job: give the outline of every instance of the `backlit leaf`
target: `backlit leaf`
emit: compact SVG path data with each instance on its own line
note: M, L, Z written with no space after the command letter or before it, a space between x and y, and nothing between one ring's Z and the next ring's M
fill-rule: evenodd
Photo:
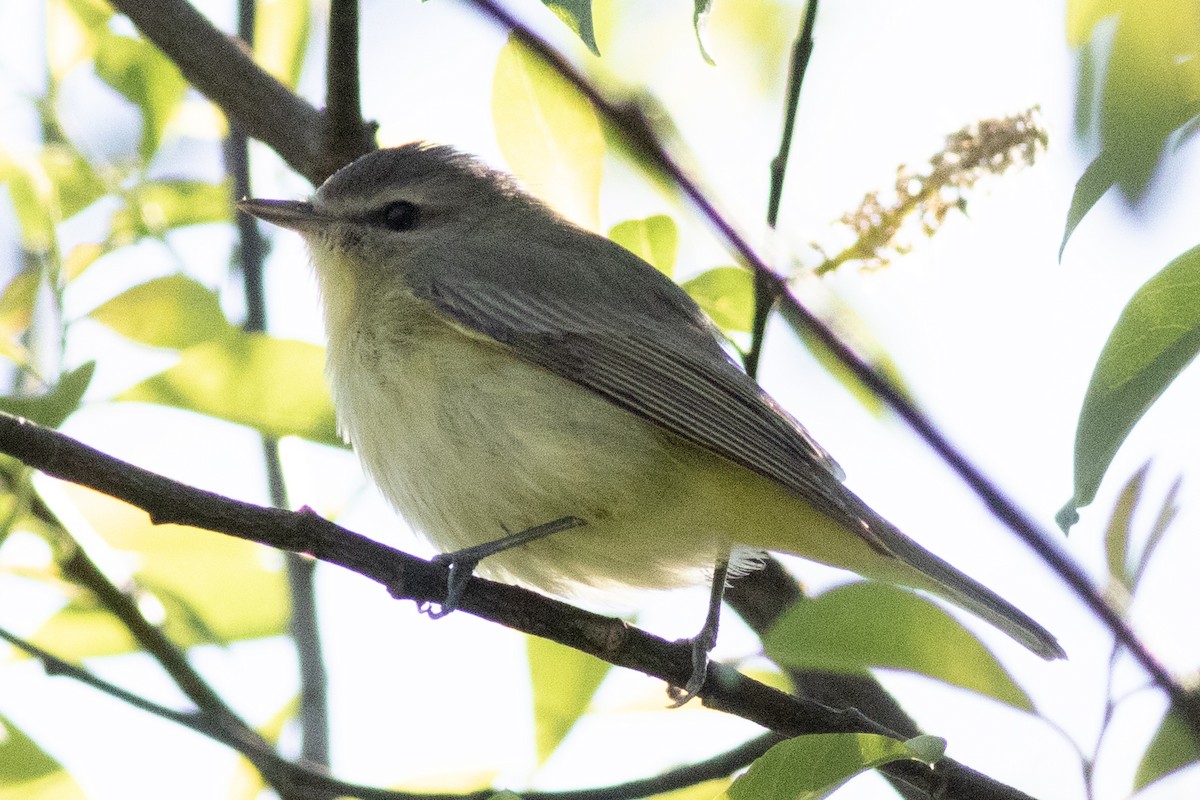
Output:
M694 7L693 24L699 50L705 62L712 66L716 64L707 50L704 42L705 30L713 4L713 0L694 0Z
M46 393L39 396L18 396L0 397L0 411L25 418L47 427L57 428L78 408L94 373L95 362L88 362L74 370L64 373L55 387Z
M1073 497L1056 517L1065 532L1078 518L1078 509L1091 502L1110 463L1135 424L1184 368L1191 363L1200 347L1200 246L1183 253L1144 284L1125 307L1098 359L1084 399L1076 432Z
M292 435L329 445L344 446L335 431L334 412L323 381L324 357L322 348L309 343L274 338L261 334L241 334L220 340L199 344L182 351L180 363L119 394L118 400L156 403L190 410L251 427L275 439Z
M909 759L927 763L931 754L940 759L939 747L931 746L933 737L923 737L913 746L905 742L874 734L821 734L795 737L774 746L752 764L747 772L735 781L720 798L730 800L819 800L826 797L859 773L894 761Z
M22 247L32 253L42 253L50 250L54 241L56 226L105 194L106 188L90 164L74 148L61 144L49 144L32 156L19 158L0 153L0 180L7 184L22 235Z
M136 556L135 582L143 594L138 602L165 612L164 631L180 647L281 635L286 629L289 605L282 558L269 549L254 543L182 525L154 525L146 512L90 489L63 483L65 494L76 511L115 550ZM52 617L35 637L38 644L57 654L69 654L72 659L111 654L132 645L123 629L112 627L109 613L80 600Z
M1066 225L1058 254L1060 261L1068 241L1081 221L1100 199L1116 182L1117 176L1113 158L1110 153L1101 153L1089 166L1077 182L1068 213Z
M683 283L682 287L723 331L749 332L753 323L754 309L754 290L752 274L745 269L727 266L709 270Z
M99 0L49 0L46 5L46 53L50 76L55 82L61 82L72 69L93 57L98 39L97 31L102 30L113 13L111 7Z
M231 187L227 182L213 184L200 181L174 180L148 181L139 185L134 194L138 207L137 212L143 229L151 235L159 235L167 230L197 224L229 221L232 216Z
M0 717L0 800L36 800L58 798L83 798L82 790L61 765L7 718Z
M647 218L626 220L614 226L609 233L609 238L644 260L669 277L673 274L678 242L678 231L673 219L666 215L655 215Z
M1081 68L1104 71L1099 80L1092 76L1081 76L1080 85L1099 85L1098 105L1093 111L1107 168L1128 200L1135 203L1141 199L1172 133L1200 112L1200 7L1188 0L1073 0L1068 5L1068 32L1071 43L1101 50L1080 61ZM1095 37L1097 26L1106 21L1111 27L1111 36Z
M187 85L177 67L148 41L107 33L100 40L95 59L95 68L98 76L137 106L142 114L142 134L139 151L144 162L149 162L159 146L164 131L171 117L183 99Z
M543 4L559 17L572 31L576 33L593 54L600 55L594 32L591 0L542 0Z
M492 111L498 143L510 167L534 194L546 200L577 223L593 229L598 219L599 189L606 144L595 111L571 84L512 38L500 52L493 79Z
M1126 593L1131 592L1133 571L1130 567L1130 545L1133 514L1140 500L1149 466L1148 464L1137 471L1128 481L1122 491L1113 510L1105 535L1106 553L1110 580L1123 588Z
M592 697L609 670L609 665L592 656L539 637L530 636L525 639L532 683L538 760L543 763L554 751L589 705Z
M1168 711L1142 758L1135 775L1134 787L1135 791L1143 789L1152 783L1186 766L1200 762L1200 749L1188 727L1175 713Z
M798 603L787 611L763 640L767 655L783 667L856 673L879 667L910 671L974 691L1026 711L1034 710L1030 699L980 641L944 610L911 592L878 582L855 582Z
M15 337L26 330L30 325L43 271L35 265L16 274L0 294L0 332L7 338Z
M177 274L152 280L129 289L93 310L89 316L125 336L141 343L164 348L181 349L234 335L237 331L226 319L220 307L216 293L187 276Z
M255 6L255 36L254 47L255 61L287 86L294 88L298 85L301 70L306 53L311 24L311 0L260 0Z

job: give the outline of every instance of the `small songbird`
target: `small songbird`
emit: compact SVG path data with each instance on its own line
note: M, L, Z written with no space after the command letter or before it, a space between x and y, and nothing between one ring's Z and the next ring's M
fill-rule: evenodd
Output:
M573 224L518 188L510 177L448 147L412 144L367 154L330 177L309 201L244 200L240 210L302 234L311 252L322 298L327 337L327 375L340 427L383 495L412 526L461 567L565 597L582 587L674 587L714 579L713 607L695 646L695 670L687 697L701 688L726 578L754 568L756 552L779 551L850 570L866 577L931 592L984 618L1044 659L1065 657L1055 638L1030 617L900 532L843 485L843 472L807 431L729 358L709 320L681 288L625 248Z

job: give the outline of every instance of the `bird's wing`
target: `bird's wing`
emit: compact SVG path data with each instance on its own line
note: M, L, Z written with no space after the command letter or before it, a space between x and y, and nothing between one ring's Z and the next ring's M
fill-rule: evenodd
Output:
M1064 657L1063 651L1051 634L1002 598L926 550L876 514L842 484L842 471L808 433L726 357L696 305L674 284L657 273L648 280L624 281L612 273L588 276L590 289L601 296L583 304L563 282L585 265L554 275L541 270L522 271L519 259L499 259L500 267L463 262L469 253L455 252L456 263L430 272L414 284L415 291L464 328L509 347L516 356L586 388L662 428L777 482L859 535L876 552L902 561L934 582L899 581L935 591L992 622L1047 660ZM654 269L631 255L623 269ZM599 261L613 268L623 257L609 253ZM532 261L545 266L549 252L534 253Z
M431 273L413 289L461 326L486 336L511 349L516 356L597 393L617 405L687 440L771 479L858 530L859 514L841 484L843 471L805 429L732 362L716 340L709 322L681 289L657 272L647 281L603 281L604 287L595 286L595 274L589 284L597 291L618 293L583 305L571 292L580 290L562 283L563 276L531 275L511 261L502 278L487 267L462 263L470 254L456 250L456 264ZM608 265L627 257L626 269L654 269L615 245L623 256L608 250L600 260Z

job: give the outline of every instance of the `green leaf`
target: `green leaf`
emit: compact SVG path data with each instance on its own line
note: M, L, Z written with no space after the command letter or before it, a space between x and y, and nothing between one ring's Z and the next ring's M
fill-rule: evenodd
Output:
M39 646L67 661L77 662L86 658L126 654L137 651L139 647L127 628L108 611L89 597L76 599L50 617L37 632L33 638Z
M1133 571L1130 566L1130 543L1133 514L1140 500L1149 466L1147 463L1131 476L1123 488L1115 506L1107 528L1105 537L1106 553L1110 580L1123 588L1126 593L1132 592Z
M255 4L254 53L256 63L290 88L297 87L307 48L311 26L311 0L274 0Z
M1068 215L1058 255L1060 262L1068 241L1083 218L1116 182L1118 177L1113 159L1108 153L1101 153L1087 168L1076 185Z
M2 175L10 196L21 233L21 247L31 253L45 253L50 251L55 241L55 228L59 218L58 210L53 198L53 188L44 172L27 164L19 164L9 161L4 162Z
M0 800L29 800L78 798L83 797L82 789L63 767L7 718L0 716Z
M1200 246L1180 255L1142 286L1125 307L1100 355L1084 398L1076 433L1073 496L1055 518L1065 532L1078 518L1078 509L1091 503L1110 462L1135 424L1195 356L1200 345Z
M1136 590L1149 562L1168 529L1178 515L1179 509L1177 502L1178 494L1182 484L1182 476L1178 476L1165 496L1157 517L1152 527L1137 563L1131 584L1132 590Z
M1187 0L1073 0L1068 7L1069 37L1076 45L1093 36L1096 25L1107 18L1116 21L1109 52L1081 61L1081 66L1095 71L1096 65L1104 64L1104 74L1100 83L1099 104L1095 111L1102 150L1110 157L1117 184L1132 203L1141 199L1171 134L1200 111L1200 7ZM1088 76L1082 76L1078 84L1086 85Z
M154 525L146 512L102 494L76 486L65 486L65 501L115 550L135 558L138 605L163 616L163 630L180 647L268 637L285 633L289 604L282 559L269 549L257 544L182 525ZM88 596L77 599L47 621L34 638L40 646L70 660L128 652L136 648L125 629L113 622L112 615Z
M707 23L708 17L712 9L713 0L694 0L694 9L693 24L699 50L705 62L714 67L715 63L704 45L704 29Z
M251 427L271 437L295 436L335 446L344 446L335 429L334 413L323 379L323 349L310 343L273 338L262 334L241 334L216 341L199 344L182 351L180 363L121 393L116 400L156 403L186 409Z
M62 265L62 275L68 283L82 274L106 252L105 246L95 243L85 242L74 246L68 254Z
M592 697L609 670L609 665L592 656L539 637L528 636L526 642L532 684L538 760L542 764L552 754L587 708Z
M217 294L189 277L178 274L152 280L131 288L94 309L88 316L131 339L155 347L182 349L208 342L218 341L237 334L238 330L227 321L220 307Z
M198 181L176 180L146 181L137 186L131 199L132 207L128 210L136 216L136 226L142 235L159 236L171 229L197 224L228 221L232 218L231 185L228 181L215 184Z
M47 32L45 43L49 75L53 83L58 84L78 65L91 60L94 56L98 38L97 32L105 29L113 13L111 7L99 0L49 0L46 5L47 12L46 17Z
M32 322L33 310L41 281L42 271L39 266L31 266L14 276L0 296L0 330L6 338L13 338L26 330Z
M941 608L911 592L878 582L857 582L836 588L816 598L804 600L789 608L763 640L766 654L782 667L856 673L875 667L899 669L925 675L949 684L969 689L1025 711L1033 711L1032 701L977 638Z
M754 309L754 285L752 273L742 268L728 266L712 269L683 283L682 287L723 331L750 332L753 323Z
M0 179L7 184L22 234L23 247L31 252L42 253L51 249L57 224L78 212L106 193L105 185L88 162L74 148L61 144L49 144L30 157L15 158L6 154L0 161Z
M1169 711L1166 715L1143 756L1135 775L1134 790L1139 791L1154 782L1186 766L1200 762L1200 749L1186 724L1182 722L1174 711Z
M905 745L916 754L915 758L930 766L944 758L947 746L947 742L944 738L930 735L922 734L905 741Z
M511 169L538 194L575 221L588 227L594 227L598 218L599 192L605 148L605 143L597 116L590 104L569 82L511 37L500 53L493 79L492 111L498 143Z
M610 230L608 237L653 266L668 277L672 277L677 253L678 237L678 230L672 218L666 215L655 215L642 219L633 219L620 222Z
M923 740L913 747L904 742L875 734L817 734L789 739L774 746L752 764L747 772L735 781L721 797L730 800L819 800L828 796L857 774L897 760L918 760L926 763L926 755L930 749Z
M95 362L88 362L74 370L64 373L55 387L50 391L40 396L18 396L0 397L0 411L25 418L47 427L57 428L78 408L94 373Z
M543 4L550 10L579 37L594 55L601 56L595 37L592 13L591 0L542 0Z
M143 162L149 162L158 148L167 124L185 95L187 84L176 66L148 41L107 33L101 38L96 52L95 65L97 75L138 107L142 114L142 134L139 150Z
M60 220L68 219L106 194L108 190L101 177L83 155L67 144L47 144L40 153L38 161L51 185L54 199L57 204L55 215Z

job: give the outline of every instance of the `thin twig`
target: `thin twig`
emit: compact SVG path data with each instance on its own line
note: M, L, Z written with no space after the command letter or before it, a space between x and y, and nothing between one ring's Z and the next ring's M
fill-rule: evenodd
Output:
M181 650L156 626L146 620L135 599L112 583L82 548L72 542L73 546L62 559L59 566L66 578L90 592L104 608L118 620L142 650L153 658L181 691L215 727L223 731L225 736L242 741L256 741L266 748L266 742L224 702L221 697L190 664ZM32 515L57 529L63 529L62 523L35 493L31 498L29 510Z
M785 280L771 270L748 243L660 144L645 116L636 108L612 102L557 51L493 0L468 0L483 13L511 31L511 35L569 81L624 138L626 143L681 190L739 258L757 273L777 299L786 322L820 342L864 384L891 407L961 479L981 499L988 510L1032 549L1105 625L1171 699L1173 705L1187 723L1196 741L1200 743L1200 699L1191 697L1092 586L1085 572L1062 552L1049 535L962 455L887 377L870 366L792 295Z
M48 674L70 678L145 712L178 724L230 747L248 757L273 761L272 770L277 774L286 774L288 790L305 797L330 793L367 800L481 800L494 796L493 790L461 794L417 793L381 789L344 782L304 765L287 762L270 750L260 751L258 743L241 741L214 725L202 714L172 709L139 696L62 659L1 627L0 638L39 660ZM607 787L557 792L524 792L523 800L630 800L673 790L724 777L752 762L782 739L774 734L765 734L709 759L669 771L657 776Z
M285 560L290 602L288 629L296 650L300 684L299 721L301 758L305 763L322 766L329 764L329 725L326 675L317 620L315 593L315 561L297 554L288 553ZM238 259L246 308L243 330L253 333L266 331L267 319L263 277L267 249L256 219L237 211L235 217L239 238ZM248 136L235 121L225 142L226 169L233 179L234 200L251 196ZM261 445L270 501L275 508L289 508L277 439L263 435ZM255 0L239 0L238 35L247 45L254 45Z
M767 210L767 224L772 230L776 228L799 103L800 93L814 46L813 33L818 7L818 0L808 0L801 26L792 50L780 147L770 166L771 178ZM756 271L754 286L755 307L751 331L751 343L743 360L746 372L756 378L768 319L776 299L769 284Z

